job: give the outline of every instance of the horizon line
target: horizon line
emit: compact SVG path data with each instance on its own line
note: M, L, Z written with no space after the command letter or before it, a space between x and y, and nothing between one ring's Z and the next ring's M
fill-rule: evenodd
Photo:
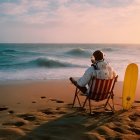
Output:
M88 43L84 42L86 43L74 42L66 42L68 43L63 42L59 43L61 42L58 43L54 42L55 43L51 42L0 42L0 44L109 44L109 45L113 44L116 45L114 44L119 45L117 44L124 45L122 44L127 45L140 45L140 43L96 43L98 42L94 43Z

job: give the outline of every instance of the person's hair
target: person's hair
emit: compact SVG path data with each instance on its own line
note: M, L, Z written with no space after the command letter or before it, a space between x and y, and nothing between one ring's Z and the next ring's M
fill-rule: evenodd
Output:
M93 56L94 56L96 61L98 61L104 59L104 55L102 51L98 50L97 49L94 53L93 51Z

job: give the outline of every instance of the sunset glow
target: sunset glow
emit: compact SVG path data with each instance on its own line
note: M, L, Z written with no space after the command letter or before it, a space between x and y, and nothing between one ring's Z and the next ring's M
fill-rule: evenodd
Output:
M36 0L0 0L0 42L34 43L140 43L140 1L138 0L92 0Z

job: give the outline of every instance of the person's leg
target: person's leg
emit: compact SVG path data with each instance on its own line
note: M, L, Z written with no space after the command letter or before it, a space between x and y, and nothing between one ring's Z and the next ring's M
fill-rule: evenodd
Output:
M77 85L77 83L75 79L71 77L69 79L76 87Z
M72 83L81 91L84 93L86 93L87 89L86 87L82 87L78 85L76 80L73 78L71 77L69 78Z

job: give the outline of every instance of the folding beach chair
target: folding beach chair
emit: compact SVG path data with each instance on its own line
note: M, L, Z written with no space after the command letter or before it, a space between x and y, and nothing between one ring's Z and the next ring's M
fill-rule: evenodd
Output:
M108 105L113 113L115 111L113 98L114 96L113 90L118 77L119 76L117 76L112 79L98 79L94 77L91 80L91 85L89 90L89 94L83 93L84 94L86 98L83 104L83 107L81 104L79 96L80 95L79 92L82 92L76 87L75 95L73 101L72 107L74 107L76 100L77 99L80 106L84 108L87 101L89 102L89 106L90 112L91 114L91 100L94 100L96 102L102 101L106 99L106 101L104 105L104 108L108 107L106 106ZM112 104L109 102L111 98L112 102Z

